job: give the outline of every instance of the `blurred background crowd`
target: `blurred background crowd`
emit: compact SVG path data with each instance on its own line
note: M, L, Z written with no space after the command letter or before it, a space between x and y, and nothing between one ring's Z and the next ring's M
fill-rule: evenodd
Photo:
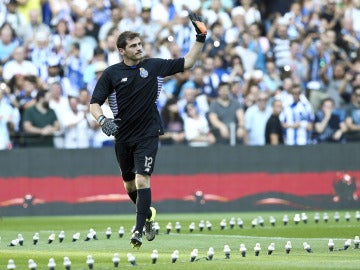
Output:
M208 33L202 54L192 70L164 78L159 93L158 106L166 132L161 138L161 145L183 144L193 146L206 146L216 144L228 144L259 145L272 144L301 145L323 143L346 143L360 140L360 0L305 0L295 1L275 0L271 1L251 0L72 0L3 0L0 5L0 150L40 146L62 148L78 148L101 147L113 145L113 138L103 134L96 122L89 113L89 101L98 78L107 67L122 60L116 48L116 41L120 32L127 30L138 32L142 34L145 57L175 58L184 56L195 41L195 33L188 17L188 11L194 11L203 17L208 28ZM106 116L113 117L110 106L106 103L102 106Z

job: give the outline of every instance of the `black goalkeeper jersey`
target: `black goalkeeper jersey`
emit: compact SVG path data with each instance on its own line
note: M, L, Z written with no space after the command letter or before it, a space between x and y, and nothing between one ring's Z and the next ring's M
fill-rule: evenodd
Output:
M95 87L90 103L95 103L102 105L108 97L109 104L115 118L122 120L117 123L119 127L119 132L116 137L117 141L129 142L136 141L145 137L156 136L163 134L163 130L159 113L157 107L156 102L163 83L163 78L184 71L184 58L170 59L151 58L141 61L137 66L127 66L122 62L111 66L107 68L99 79Z

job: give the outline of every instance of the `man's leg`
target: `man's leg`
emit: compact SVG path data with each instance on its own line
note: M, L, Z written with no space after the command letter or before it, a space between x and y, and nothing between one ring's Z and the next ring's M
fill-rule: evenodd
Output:
M135 180L132 181L124 182L124 186L126 191L127 191L128 195L132 202L136 205L137 201L138 193L137 188L136 190ZM150 208L147 213L147 219L150 219L152 217L153 213L153 212Z
M136 217L136 224L135 231L139 231L141 234L146 221L148 217L151 204L151 195L150 180L150 176L146 175L136 174L135 182L136 184L137 191L136 212L137 210Z
M137 198L137 191L135 181L135 179L131 181L122 182L124 183L125 190L127 191L129 197L134 204L136 204Z
M136 209L136 223L133 235L132 236L130 242L134 248L139 248L142 244L142 235L143 231L150 208L151 202L150 176L137 174L136 173L135 182L137 190Z
M148 138L137 143L134 152L134 160L135 182L137 191L136 208L136 223L133 235L131 239L131 244L135 247L140 247L142 243L142 235L145 228L145 237L150 241L154 239L155 235L153 228L154 219L156 214L155 208L151 207L151 199L150 176L152 172L158 147L159 137L154 137L152 138Z

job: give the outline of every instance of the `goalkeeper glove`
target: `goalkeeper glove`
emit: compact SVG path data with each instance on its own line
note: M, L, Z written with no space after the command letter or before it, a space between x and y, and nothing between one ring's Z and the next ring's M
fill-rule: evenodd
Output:
M196 41L203 43L205 42L206 37L207 33L207 29L206 26L201 17L196 14L192 12L189 12L189 17L197 33L196 37Z
M107 118L103 115L102 115L98 117L97 121L101 127L103 132L108 136L115 136L119 131L119 126L115 123L121 120L119 119L115 119Z

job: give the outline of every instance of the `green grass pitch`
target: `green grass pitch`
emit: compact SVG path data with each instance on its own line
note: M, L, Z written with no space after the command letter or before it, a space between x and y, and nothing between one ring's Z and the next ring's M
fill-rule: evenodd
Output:
M87 255L92 255L94 262L93 269L104 270L109 269L130 269L134 267L127 259L127 254L131 253L135 257L136 263L135 269L207 270L248 269L360 269L360 249L356 249L354 245L354 237L360 234L360 222L355 219L355 210L350 210L351 218L347 222L345 218L345 211L339 211L340 219L337 223L334 218L335 211L328 211L329 220L326 224L323 220L323 212L319 211L320 221L315 224L314 217L315 212L306 212L308 219L306 225L302 220L296 225L293 219L298 212L287 211L271 212L222 213L166 214L158 213L156 221L160 224L159 232L154 241L148 242L144 237L142 247L138 250L131 248L129 244L130 232L134 223L134 215L115 215L35 217L1 217L0 222L0 269L7 269L8 260L13 258L17 270L28 270L28 260L33 259L37 265L37 270L48 269L49 258L54 258L56 263L55 269L65 269L63 262L65 255L71 260L71 269L89 269L86 261ZM10 242L18 237L19 232L24 236L24 245L9 246ZM90 228L95 229L98 240L84 241ZM231 217L243 219L243 228L238 227L237 220L233 229L229 228ZM202 232L198 227L200 220L209 221L212 225L212 229L208 230L206 226ZM252 221L260 216L264 218L264 226L257 225L252 228ZM113 267L112 258L115 252L120 255L120 262L117 268ZM158 250L159 257L154 265L150 255L154 249ZM207 252L210 246L216 251L212 260L207 260ZM174 264L171 260L171 255L175 249L179 251L179 257ZM328 242L330 238L334 240L335 245L333 253L328 250ZM239 249L241 243L247 247L246 257L242 257ZM271 255L267 255L267 249L270 243L275 243L275 249ZM230 245L230 258L226 259L224 252L224 245ZM61 230L65 230L65 240L59 244L58 235ZM255 256L254 247L256 243L260 243L261 249L259 256ZM292 248L288 255L285 251L285 243L291 240ZM307 242L311 246L312 254L303 249L303 242ZM118 232L120 225L125 227L125 235L120 239ZM36 245L33 244L33 236L37 231L41 237ZM195 260L191 262L191 253L193 249L198 249L198 254ZM72 242L72 235L80 231L80 240ZM349 249L343 250L346 239L352 239ZM175 222L181 222L181 233L175 231ZM107 227L111 227L112 234L109 240L105 233ZM55 240L49 244L47 239L54 232L56 236ZM193 232L189 232L189 226L192 221L197 226ZM284 226L282 220L285 213L289 218L288 224ZM276 219L275 227L271 225L269 221L270 215ZM222 219L226 219L226 227L222 230L220 224ZM167 233L166 227L169 222L173 223L171 231Z

